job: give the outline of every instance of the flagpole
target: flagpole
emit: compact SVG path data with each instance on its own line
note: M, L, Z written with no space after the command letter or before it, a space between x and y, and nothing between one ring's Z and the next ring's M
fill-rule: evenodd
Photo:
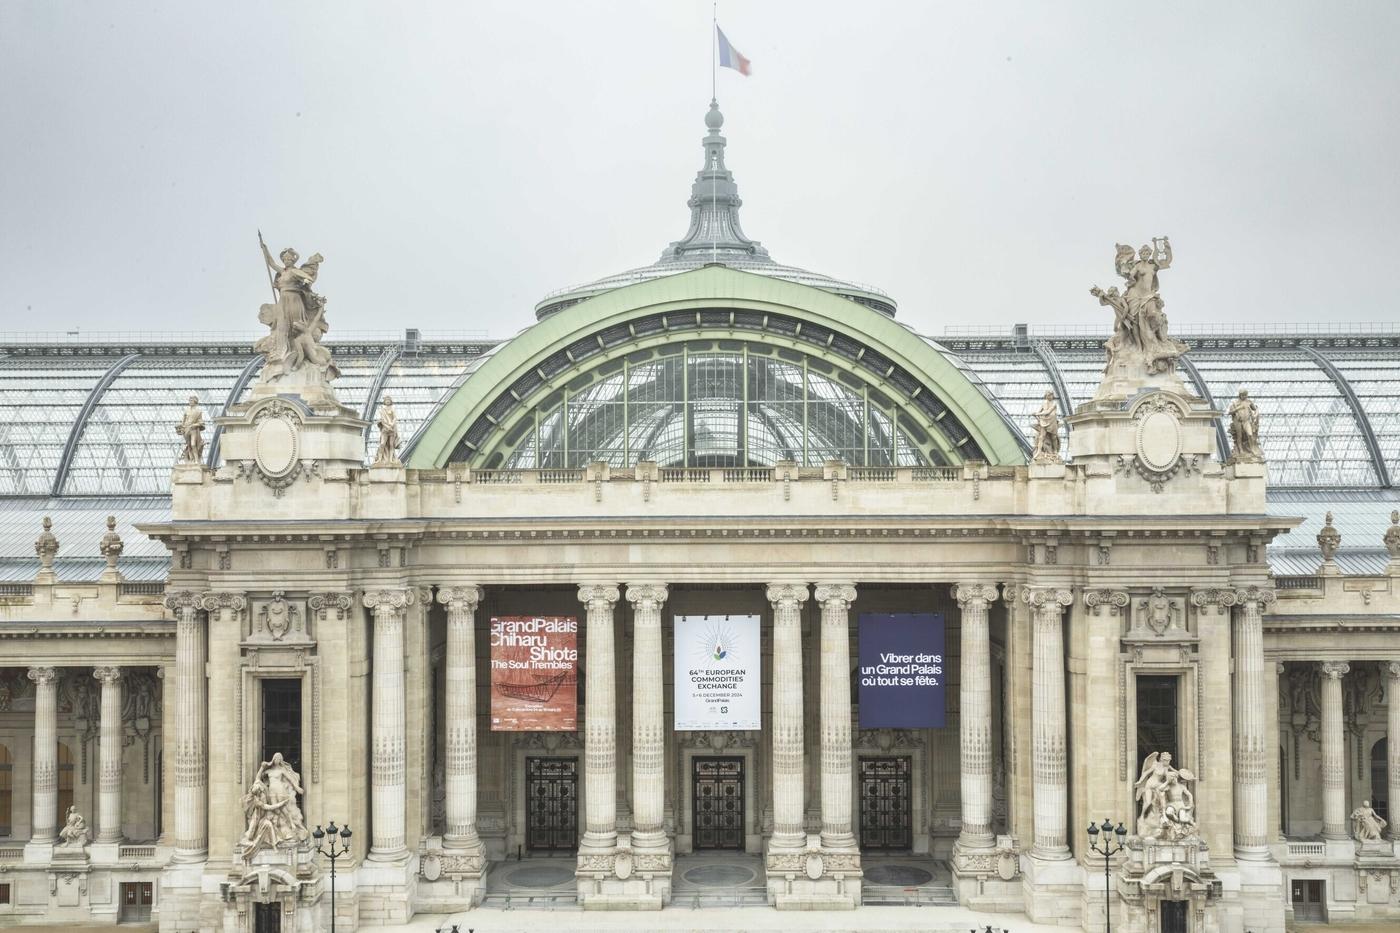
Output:
M712 28L711 35L712 67L712 101L717 100L717 61L718 39L717 16L717 0L712 0ZM711 224L712 228L712 262L717 262L717 233L715 228L718 222L717 187L717 177L714 166L708 166L711 172L712 188Z

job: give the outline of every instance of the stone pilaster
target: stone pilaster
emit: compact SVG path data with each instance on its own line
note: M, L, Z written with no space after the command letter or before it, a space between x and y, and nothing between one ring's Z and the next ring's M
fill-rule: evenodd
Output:
M669 857L670 847L664 829L664 740L665 734L661 608L668 597L668 587L663 584L628 584L625 596L633 608L632 746L634 846L638 851L659 850Z
M185 862L200 861L206 857L208 849L207 822L207 788L206 632L204 621L199 617L197 594L184 591L166 595L165 604L176 615L176 725L174 773L175 779L175 860Z
M1062 617L1064 609L1072 604L1073 594L1068 588L1025 587L1020 597L1031 607L1033 619L1033 728L1032 761L1034 828L1034 855L1046 860L1070 859L1067 841L1067 778L1065 680Z
M848 611L856 596L856 588L848 584L823 584L816 587L815 597L821 608L820 687L822 846L824 850L858 852L852 826L852 799L851 678Z
M1351 670L1346 662L1327 661L1319 664L1320 682L1320 719L1323 810L1322 834L1325 839L1346 840L1350 839L1346 807L1346 769L1343 712L1342 678Z
M31 843L38 845L52 845L57 837L57 721L56 670L52 667L29 668L27 676L35 684L34 746L32 768L32 816Z
M436 599L447 608L445 728L446 738L445 789L446 830L443 841L444 849L481 851L476 824L477 802L477 748L475 611L482 597L482 590L475 585L441 587Z
M952 593L961 610L960 676L960 774L962 825L958 841L959 849L987 849L993 847L992 810L993 778L992 743L989 608L997 596L997 587L987 584L961 584L953 587Z
M580 860L585 853L611 852L616 846L616 764L617 754L616 731L614 608L620 596L618 587L610 584L592 584L579 587L578 598L586 606L585 763L585 831L580 846Z
M1257 861L1270 859L1267 845L1269 756L1274 753L1267 746L1266 717L1277 715L1275 710L1266 709L1262 621L1263 608L1277 598L1273 590L1257 587L1249 587L1236 592L1237 606L1234 631L1235 682L1233 695L1235 847L1237 858Z
M405 778L406 756L405 681L405 618L408 607L414 604L417 595L411 587L366 591L362 602L373 615L373 639L371 701L371 780L372 826L369 859L376 861L397 861L407 855L405 840L406 789Z
M1389 661L1384 666L1387 682L1387 770L1388 800L1395 802L1390 804L1390 819L1388 827L1388 835L1391 840L1400 840L1400 661Z
M806 585L776 584L767 588L766 595L773 608L772 742L773 832L768 845L770 857L774 850L805 848L804 805L803 664L801 638L801 607L808 597Z
M92 674L101 684L98 768L98 830L96 842L100 844L117 844L121 841L122 739L122 700L121 681L123 673L119 667L97 667Z

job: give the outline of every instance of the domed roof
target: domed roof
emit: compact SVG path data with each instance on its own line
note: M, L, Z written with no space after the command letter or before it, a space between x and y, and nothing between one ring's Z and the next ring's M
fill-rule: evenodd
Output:
M690 227L681 239L670 244L655 263L607 276L590 283L552 292L536 305L536 316L541 319L579 302L613 289L714 264L777 278L835 293L893 317L897 303L878 288L775 262L760 243L744 235L737 212L742 203L733 176L725 164L726 139L719 133L725 119L714 99L704 119L708 132L702 143L705 153L705 164L697 174L688 204L691 210Z

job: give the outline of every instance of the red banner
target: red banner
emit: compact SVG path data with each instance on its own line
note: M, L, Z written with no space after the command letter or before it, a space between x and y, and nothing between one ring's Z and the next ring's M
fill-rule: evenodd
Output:
M490 618L491 674L491 730L496 731L577 731L578 622L576 617L503 616Z

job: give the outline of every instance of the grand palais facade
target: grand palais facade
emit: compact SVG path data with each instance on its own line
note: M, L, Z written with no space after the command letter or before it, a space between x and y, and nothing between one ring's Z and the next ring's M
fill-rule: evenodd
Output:
M1116 930L1281 932L1287 919L1400 920L1400 864L1389 803L1400 800L1400 552L1393 473L1400 469L1400 331L1362 328L1166 330L1172 251L1166 239L1104 255L1104 328L1077 334L1046 323L925 338L897 320L895 300L876 289L781 264L741 230L718 108L710 107L688 229L655 263L544 298L535 324L508 341L418 334L338 340L316 285L322 257L264 252L274 287L258 343L149 335L109 340L11 339L0 354L0 924L148 919L164 930L324 930L332 911L327 840L349 848L336 862L335 918L343 931L486 906L631 911L737 903L826 912L895 902L952 905L1100 931L1108 901ZM353 834L310 836L332 820Z

